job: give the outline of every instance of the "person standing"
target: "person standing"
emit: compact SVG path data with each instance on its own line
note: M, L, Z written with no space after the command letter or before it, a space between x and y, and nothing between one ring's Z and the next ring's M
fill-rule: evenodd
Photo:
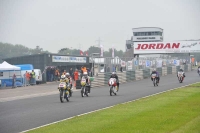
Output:
M16 76L14 72L12 79L12 88L16 88Z
M73 76L73 70L74 69L70 68L69 73L72 78Z
M122 73L123 71L123 69L121 65L120 70Z
M36 78L34 70L32 70L31 75L31 84L33 85L37 84L36 83L35 76Z
M74 87L76 87L76 80L80 79L79 78L78 72L79 74L78 69L76 69L76 71L74 73Z
M26 81L28 87L29 85L30 87L30 73L28 72L26 73L26 77L27 83Z

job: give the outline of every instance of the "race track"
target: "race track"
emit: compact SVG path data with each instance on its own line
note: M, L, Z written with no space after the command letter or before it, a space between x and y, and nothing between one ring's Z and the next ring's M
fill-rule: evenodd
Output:
M149 78L138 81L135 81L123 84L120 84L120 88L119 93L115 96L109 96L109 87L105 86L96 88L92 88L90 96L82 98L79 90L73 93L73 97L70 100L70 102L60 103L59 96L59 92L56 94L51 94L51 95L26 98L8 101L0 101L0 133L14 133L19 132L40 126L57 121L92 111L110 106L121 103L133 100L150 95L161 92L193 83L200 81L200 78L195 70L190 72L186 72L186 77L183 83L179 83L175 74L171 74L166 76L161 77L160 83L158 87L154 87L151 80ZM47 89L50 84L45 86ZM55 89L58 86L54 85ZM29 91L31 95L31 90L29 90Z

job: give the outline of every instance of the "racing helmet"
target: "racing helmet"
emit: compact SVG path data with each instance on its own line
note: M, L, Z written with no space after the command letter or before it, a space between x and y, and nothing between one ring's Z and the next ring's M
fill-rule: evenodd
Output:
M83 77L87 78L88 74L89 73L85 72L83 73Z
M114 72L112 72L112 76L116 75L116 73Z
M61 75L61 79L63 80L67 77L64 75L65 74Z
M69 73L68 73L65 74L68 79L70 75Z

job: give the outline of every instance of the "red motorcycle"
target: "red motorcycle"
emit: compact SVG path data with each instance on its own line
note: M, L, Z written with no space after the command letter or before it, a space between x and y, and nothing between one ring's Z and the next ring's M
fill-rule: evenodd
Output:
M110 87L109 92L111 97L113 93L115 96L117 94L118 86L117 88L117 83L115 78L110 78L108 84Z

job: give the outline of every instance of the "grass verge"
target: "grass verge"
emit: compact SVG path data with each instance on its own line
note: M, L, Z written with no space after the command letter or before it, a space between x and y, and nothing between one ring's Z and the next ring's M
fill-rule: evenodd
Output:
M124 104L120 104L108 109L77 117L61 122L30 131L30 133L36 133L40 132L45 133L67 133L65 132L74 133L103 133L101 132L110 133L146 133L164 133L168 132L179 133L199 133L200 131L200 83L198 83L193 85L186 87L174 90L157 95Z

